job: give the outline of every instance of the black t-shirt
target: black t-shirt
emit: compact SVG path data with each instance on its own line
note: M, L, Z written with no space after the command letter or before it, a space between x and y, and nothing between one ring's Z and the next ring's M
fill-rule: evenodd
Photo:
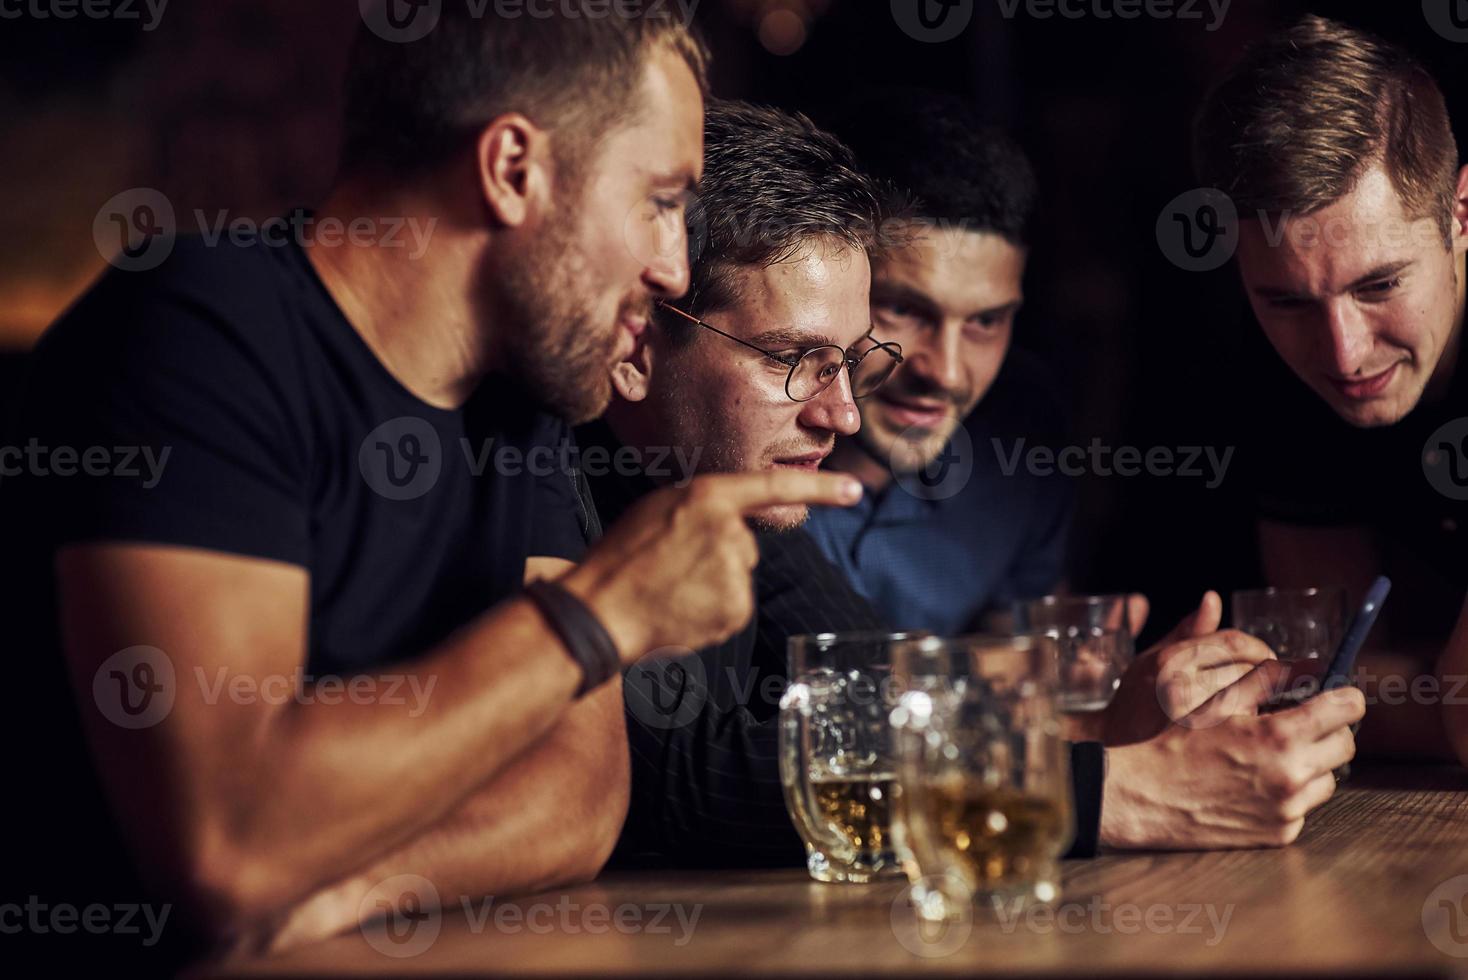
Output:
M1468 370L1458 369L1442 397L1423 401L1395 425L1366 429L1350 426L1275 358L1261 367L1249 400L1253 413L1251 441L1239 451L1250 478L1258 518L1302 527L1359 527L1370 532L1387 572L1406 588L1398 589L1391 606L1393 623L1425 636L1445 636L1456 617L1468 584L1468 460L1461 455L1468 447Z
M103 893L104 865L121 850L91 772L59 651L52 565L57 548L76 541L129 541L184 546L289 563L310 573L310 620L304 679L364 673L422 654L453 631L519 589L527 556L579 559L585 547L568 460L569 430L508 379L488 377L462 410L438 410L415 397L391 376L336 306L298 246L229 246L181 238L166 263L148 272L109 272L43 338L34 353L0 467L0 519L5 525L7 628L17 645L7 663L18 669L29 702L8 718L33 750L22 793L34 880L6 882L69 902ZM81 678L82 709L107 713ZM65 896L65 869L76 869L74 896ZM176 672L176 685L196 683L186 672ZM132 881L116 887L136 899Z

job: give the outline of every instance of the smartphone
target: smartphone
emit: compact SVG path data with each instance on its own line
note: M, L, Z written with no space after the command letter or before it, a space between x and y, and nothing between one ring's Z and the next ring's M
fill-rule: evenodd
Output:
M1322 674L1311 670L1299 674L1291 673L1289 687L1285 692L1264 704L1260 713L1267 713L1296 705L1316 696L1320 692L1350 685L1355 662L1391 588L1391 580L1385 576L1379 576L1371 585L1361 607L1354 616L1332 658ZM1308 678L1309 683L1299 683Z
M1349 685L1355 662L1391 588L1391 580L1385 576L1379 576L1369 589L1361 607L1357 612L1323 678L1322 689L1326 690Z

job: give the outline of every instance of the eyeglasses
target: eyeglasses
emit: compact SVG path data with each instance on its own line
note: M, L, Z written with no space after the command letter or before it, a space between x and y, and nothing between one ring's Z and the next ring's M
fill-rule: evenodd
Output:
M665 302L660 301L657 306L791 368L785 386L786 395L795 402L809 401L824 391L835 381L843 366L848 369L853 399L861 399L875 392L892 374L903 361L900 345L892 342L877 343L862 353L854 354L835 345L822 345L805 350L797 356L779 354L743 340Z

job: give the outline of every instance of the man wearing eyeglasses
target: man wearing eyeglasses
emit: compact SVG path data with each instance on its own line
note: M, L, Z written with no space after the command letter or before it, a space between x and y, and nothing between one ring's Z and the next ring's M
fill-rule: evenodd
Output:
M854 167L849 150L805 119L739 102L710 103L705 118L706 165L698 199L690 207L690 289L680 299L663 301L635 349L611 371L615 395L603 421L578 430L584 464L601 519L611 521L660 483L678 482L692 473L656 469L658 459L684 459L698 472L817 471L837 439L859 425L856 399L878 387L900 362L901 350L870 337L869 258L882 217L877 187ZM779 782L775 724L780 691L771 685L781 665L757 659L758 626L752 624L733 638L685 660L686 649L669 648L664 659L626 675L624 690L632 764L632 796L618 860L708 866L799 865L804 853L787 814ZM831 603L811 611L811 629L830 626L880 628L879 619L803 536L786 534L804 522L807 509L798 505L763 508L750 516L761 533L761 564L789 563L788 540L803 540L817 564L801 584L831 596ZM614 473L594 462L634 450L646 465L642 474ZM756 607L770 589L785 590L757 580Z
M690 289L678 302L660 301L654 326L612 371L616 397L605 418L611 433L626 446L696 446L705 473L790 469L817 471L840 436L853 434L860 422L855 400L879 387L901 361L900 347L873 340L867 299L870 283L869 252L881 213L874 186L851 166L844 147L803 120L740 103L724 103L708 111L705 139L712 148L702 195L715 206L694 203L690 222L706 228L703 261L694 261ZM803 505L769 508L754 515L756 525L771 530L798 527L807 517ZM654 370L676 376L677 384L651 384ZM722 208L728 200L748 201L749 208ZM762 194L781 203L761 211Z

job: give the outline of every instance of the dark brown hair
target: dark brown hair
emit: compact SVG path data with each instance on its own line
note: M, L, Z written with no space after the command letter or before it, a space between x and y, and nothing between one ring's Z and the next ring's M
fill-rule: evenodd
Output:
M828 241L869 252L878 243L885 212L879 185L858 169L853 153L834 136L817 128L807 117L737 101L714 101L707 106L705 121L705 169L697 198L688 210L691 286L683 308L697 315L733 302L729 273L740 266L768 267L796 256L803 247ZM664 317L672 332L681 326Z
M1003 131L982 124L972 103L946 93L911 87L892 86L868 89L848 103L830 124L830 130L852 148L862 168L896 192L892 205L923 220L945 222L968 231L997 234L1018 248L1028 246L1039 197L1036 176L1023 150Z

